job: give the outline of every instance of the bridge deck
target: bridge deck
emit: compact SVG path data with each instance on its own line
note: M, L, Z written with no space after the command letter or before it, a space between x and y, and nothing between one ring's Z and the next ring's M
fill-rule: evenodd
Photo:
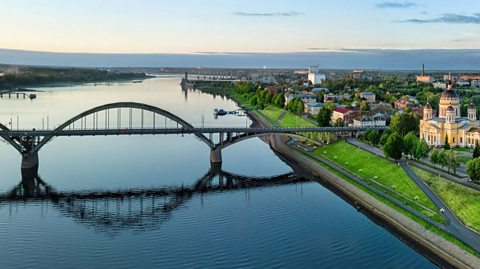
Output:
M54 136L86 136L109 135L122 135L175 134L195 134L218 133L252 133L250 134L287 133L314 132L350 132L365 131L371 129L383 130L386 127L371 127L367 128L349 127L302 127L280 128L267 128L217 127L200 127L196 128L131 128L109 129L67 129L54 131L52 130L0 130L0 136L17 137L40 137L53 135Z

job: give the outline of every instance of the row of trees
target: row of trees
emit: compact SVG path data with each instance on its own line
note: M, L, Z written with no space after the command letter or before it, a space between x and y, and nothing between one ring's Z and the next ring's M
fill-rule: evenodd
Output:
M255 93L255 95L251 96L250 100L250 104L258 107L261 109L271 104L276 106L280 108L284 108L285 101L285 97L282 93L274 94L270 92L266 91L262 89L258 89ZM302 106L302 110L303 112L303 108Z
M456 172L456 167L458 167L460 163L458 159L457 154L452 150L438 149L434 149L431 154L430 157L431 162L435 165L439 164L440 166L441 164L442 169L446 166L448 169L448 173L452 167L455 174Z
M295 114L300 115L304 112L304 103L301 98L297 97L296 97L289 101L286 107L287 110Z
M427 157L430 151L428 145L425 141L418 138L414 132L409 132L406 136L402 137L399 133L395 131L386 136L385 133L381 137L373 131L369 132L371 133L366 132L366 139L372 143L376 141L381 142L383 136L386 140L383 146L383 151L386 156L398 160L404 155L408 158L421 159Z

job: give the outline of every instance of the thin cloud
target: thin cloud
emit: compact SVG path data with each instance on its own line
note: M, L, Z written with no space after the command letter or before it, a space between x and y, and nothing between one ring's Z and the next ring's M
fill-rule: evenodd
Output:
M417 4L412 2L381 2L383 3L378 3L377 2L376 7L381 8L392 8L403 9L417 6Z
M307 51L318 52L330 52L349 53L368 53L368 52L360 50L349 49L341 48L322 48L312 47L306 49Z
M431 23L439 23L460 24L480 24L480 13L476 13L472 15L450 14L444 14L439 17L430 19L414 19L400 20L395 22L414 23L420 24Z
M288 11L290 12L269 12L265 13L249 12L234 12L234 14L238 16L257 17L291 17L305 15L304 13L292 11Z

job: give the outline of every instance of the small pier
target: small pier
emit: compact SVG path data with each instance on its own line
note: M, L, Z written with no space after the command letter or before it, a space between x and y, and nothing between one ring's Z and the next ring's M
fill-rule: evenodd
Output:
M0 99L8 98L9 99L36 99L37 97L38 96L34 93L31 93L15 91L0 91Z

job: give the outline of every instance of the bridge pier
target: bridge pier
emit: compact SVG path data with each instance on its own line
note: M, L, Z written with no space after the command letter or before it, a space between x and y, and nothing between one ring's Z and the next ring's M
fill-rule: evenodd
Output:
M25 197L29 197L33 196L36 187L35 180L38 176L38 166L39 168L38 152L27 152L22 155L21 170L22 180L22 184Z
M222 160L221 147L214 147L216 148L211 148L210 155L210 160L212 164L215 163L222 163Z

